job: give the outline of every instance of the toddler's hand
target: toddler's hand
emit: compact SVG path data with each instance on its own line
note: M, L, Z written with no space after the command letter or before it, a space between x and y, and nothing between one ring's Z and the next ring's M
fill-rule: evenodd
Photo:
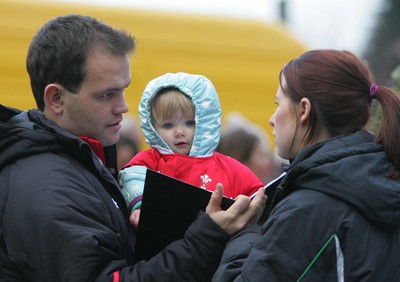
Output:
M130 224L134 226L136 228L138 227L140 214L140 209L137 209L133 210L129 218L129 220Z

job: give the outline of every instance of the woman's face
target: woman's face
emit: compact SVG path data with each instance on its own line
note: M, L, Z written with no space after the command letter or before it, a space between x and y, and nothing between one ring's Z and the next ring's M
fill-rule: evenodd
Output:
M273 134L275 140L274 141L276 145L277 153L281 158L289 160L290 159L294 159L297 154L297 150L298 146L295 141L296 124L298 123L297 113L293 109L293 105L289 97L285 95L280 85L276 94L275 100L277 107L274 113L271 117L269 121L270 125L274 127ZM283 76L282 81L283 85L286 85Z
M309 132L311 124L310 124L312 105L309 99L305 97L301 98L299 102L294 102L289 96L285 94L281 86L279 86L276 96L276 100L277 108L268 122L274 127L273 133L277 150L277 154L284 159L291 160L295 158L300 151L307 146L329 139L331 136L321 120L319 120L319 128L313 134L311 141L305 138ZM282 74L282 84L283 88L286 88L286 81L284 76Z

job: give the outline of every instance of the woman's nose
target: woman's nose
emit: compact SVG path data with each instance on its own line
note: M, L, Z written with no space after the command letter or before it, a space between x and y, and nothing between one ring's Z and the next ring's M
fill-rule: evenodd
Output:
M269 122L269 124L272 126L274 126L275 120L275 113L270 117Z

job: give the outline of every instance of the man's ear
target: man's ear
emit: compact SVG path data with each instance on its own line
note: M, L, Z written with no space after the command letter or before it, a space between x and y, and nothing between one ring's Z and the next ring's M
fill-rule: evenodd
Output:
M50 111L55 114L59 114L62 113L63 107L63 101L62 97L64 90L64 89L60 84L56 83L52 83L47 85L44 92L44 96L45 110Z
M299 107L299 120L301 125L302 125L308 122L310 118L311 112L311 104L309 99L307 98L303 98L300 100Z

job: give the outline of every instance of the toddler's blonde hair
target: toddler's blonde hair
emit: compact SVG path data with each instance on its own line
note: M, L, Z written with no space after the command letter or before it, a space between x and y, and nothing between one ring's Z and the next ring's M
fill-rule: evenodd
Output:
M191 99L176 88L170 87L172 88L165 88L160 91L152 102L150 108L151 106L151 119L154 126L157 123L161 120L170 119L176 112L180 111L186 116L194 118L195 114L195 108L193 104Z

